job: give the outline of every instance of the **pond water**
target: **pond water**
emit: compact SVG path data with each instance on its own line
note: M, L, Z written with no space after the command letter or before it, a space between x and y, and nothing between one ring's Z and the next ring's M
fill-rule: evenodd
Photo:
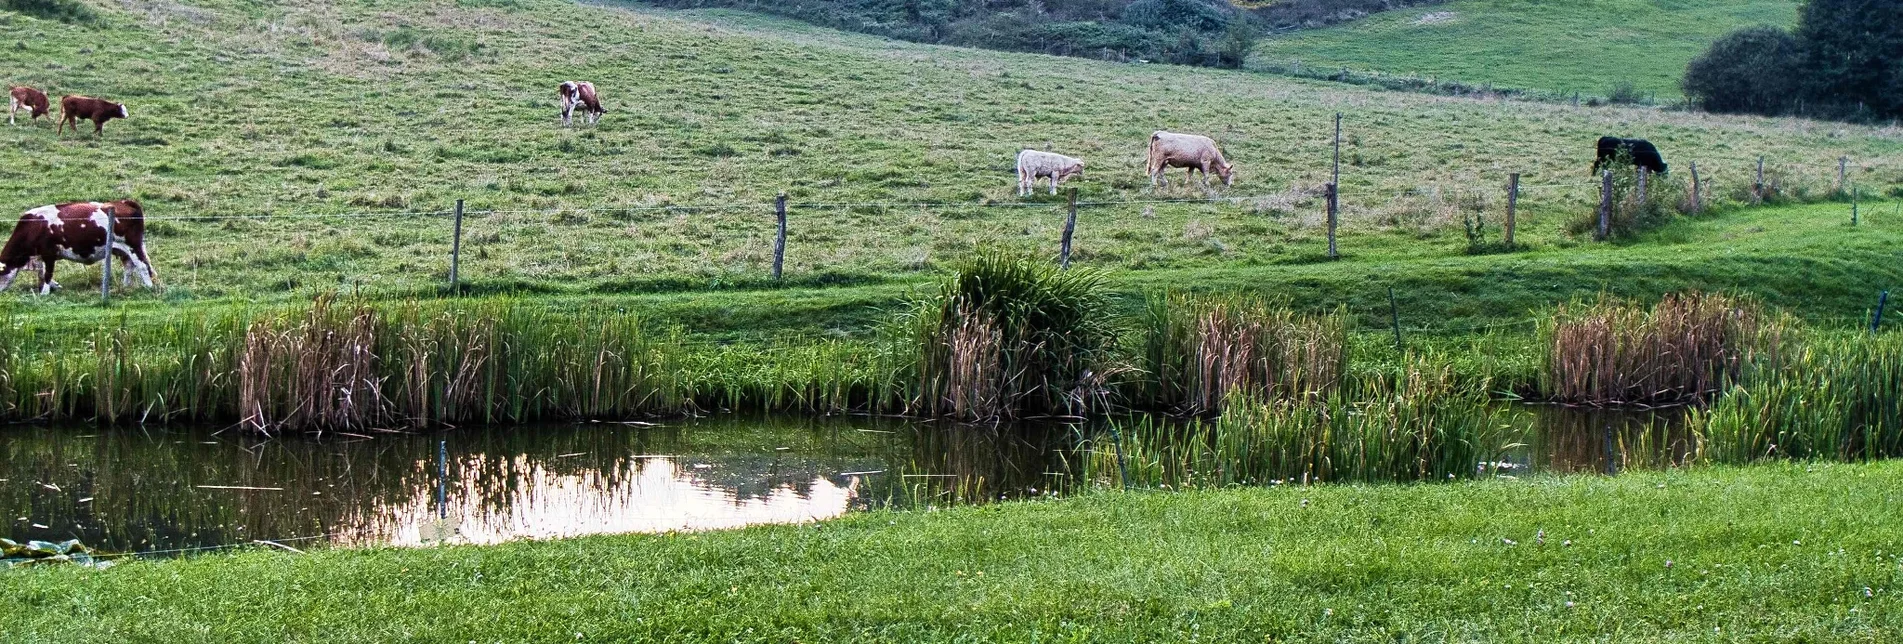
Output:
M802 418L725 416L647 424L582 424L468 429L420 435L390 434L367 439L258 438L214 429L164 428L0 427L0 535L20 541L77 539L105 551L163 553L266 540L302 548L314 545L422 545L719 528L814 521L872 508L917 507L1062 493L1075 484L1072 447L1092 429L1053 424L990 428L865 417ZM1531 437L1503 471L1609 472L1680 463L1691 445L1674 413L1585 412L1552 407L1524 407L1512 415Z

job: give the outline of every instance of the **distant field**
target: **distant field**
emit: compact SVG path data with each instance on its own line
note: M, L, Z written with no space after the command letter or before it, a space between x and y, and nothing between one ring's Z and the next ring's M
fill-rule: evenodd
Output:
M132 195L148 202L156 261L174 303L214 298L305 299L314 291L432 288L446 278L453 201L468 201L462 276L477 289L590 294L693 289L764 276L770 256L773 195L786 190L793 200L788 276L836 281L916 279L990 244L1054 253L1063 218L1058 198L1037 197L1033 208L977 208L978 203L1016 204L1010 160L1019 148L1051 145L1089 160L1081 188L1085 201L1163 201L1206 195L1179 187L1152 194L1140 169L1147 135L1158 128L1214 134L1241 169L1232 204L1145 203L1084 209L1076 253L1080 265L1139 271L1307 263L1323 252L1321 203L1334 112L1346 114L1343 159L1344 244L1356 257L1459 257L1462 213L1479 207L1497 222L1507 173L1525 173L1522 240L1549 248L1568 243L1561 222L1590 208L1592 140L1608 132L1652 138L1679 167L1696 160L1720 198L1738 195L1758 154L1785 183L1817 195L1831 188L1839 155L1853 158L1853 178L1875 192L1903 182L1903 135L1887 130L1800 121L1473 100L1374 91L1239 72L1113 63L899 43L746 14L622 9L545 0L268 3L202 0L183 4L101 5L107 27L75 27L14 15L11 28L25 46L0 48L10 81L128 101L133 118L108 124L105 137L55 136L46 122L0 130L0 189L18 211L47 202ZM553 85L571 77L598 82L610 111L599 127L562 130L556 119ZM66 267L66 301L87 301L84 272ZM315 217L327 213L370 213L372 217Z
M1682 96L1678 84L1687 63L1722 35L1740 27L1762 24L1789 26L1796 24L1797 0L1455 0L1445 4L1380 13L1357 22L1267 39L1257 46L1254 64L1298 62L1307 67L1352 69L1558 93L1604 96L1619 82L1629 82L1642 93L1655 93L1661 102Z

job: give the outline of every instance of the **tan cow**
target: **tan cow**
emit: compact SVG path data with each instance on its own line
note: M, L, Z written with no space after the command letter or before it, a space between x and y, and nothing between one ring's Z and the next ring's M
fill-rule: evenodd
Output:
M1173 133L1159 130L1153 133L1149 145L1147 159L1147 174L1151 177L1153 186L1166 185L1165 173L1168 168L1188 168L1187 175L1191 176L1200 171L1204 187L1208 187L1209 173L1213 170L1221 177L1225 186L1232 186L1234 179L1234 167L1226 160L1213 139L1199 135Z

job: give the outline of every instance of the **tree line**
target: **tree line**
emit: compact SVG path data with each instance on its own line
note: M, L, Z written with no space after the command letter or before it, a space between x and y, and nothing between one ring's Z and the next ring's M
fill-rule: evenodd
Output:
M1716 112L1806 116L1856 120L1903 119L1903 0L1808 0L1800 9L1798 26L1791 30L1770 26L1749 27L1726 35L1690 63L1681 84L1687 96L1705 110Z
M732 8L784 16L823 26L917 42L1128 61L1146 61L1231 68L1240 67L1259 36L1265 32L1324 26L1399 7L1439 3L1446 0L802 0L643 0L649 4L672 8Z

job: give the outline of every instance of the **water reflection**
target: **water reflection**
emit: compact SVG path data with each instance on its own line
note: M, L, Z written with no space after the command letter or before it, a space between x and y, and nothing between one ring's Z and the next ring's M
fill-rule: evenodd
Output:
M18 427L0 428L0 537L56 541L75 538L110 551L163 551L266 540L350 545L472 543L613 533L707 529L819 520L864 509L945 505L1068 492L1078 466L1073 447L1099 429L1058 426L983 427L855 417L826 419L726 417L672 421L660 427L597 424L463 430L433 435L390 435L344 442L293 437L263 441L205 430L166 430ZM1531 406L1510 415L1523 433L1509 459L1517 472L1603 473L1683 465L1696 445L1678 411L1636 413ZM437 476L439 440L447 447L447 480Z
M469 430L424 436L393 435L348 442L288 438L259 441L203 430L111 430L15 427L0 430L0 534L17 539L80 540L112 551L154 551L253 541L312 538L349 545L475 543L594 534L725 528L755 524L813 521L860 509L958 502L1041 493L1063 477L1062 432L939 427L870 418L808 419L722 417L672 422L662 427L595 425ZM446 441L448 477L438 504L437 441Z

